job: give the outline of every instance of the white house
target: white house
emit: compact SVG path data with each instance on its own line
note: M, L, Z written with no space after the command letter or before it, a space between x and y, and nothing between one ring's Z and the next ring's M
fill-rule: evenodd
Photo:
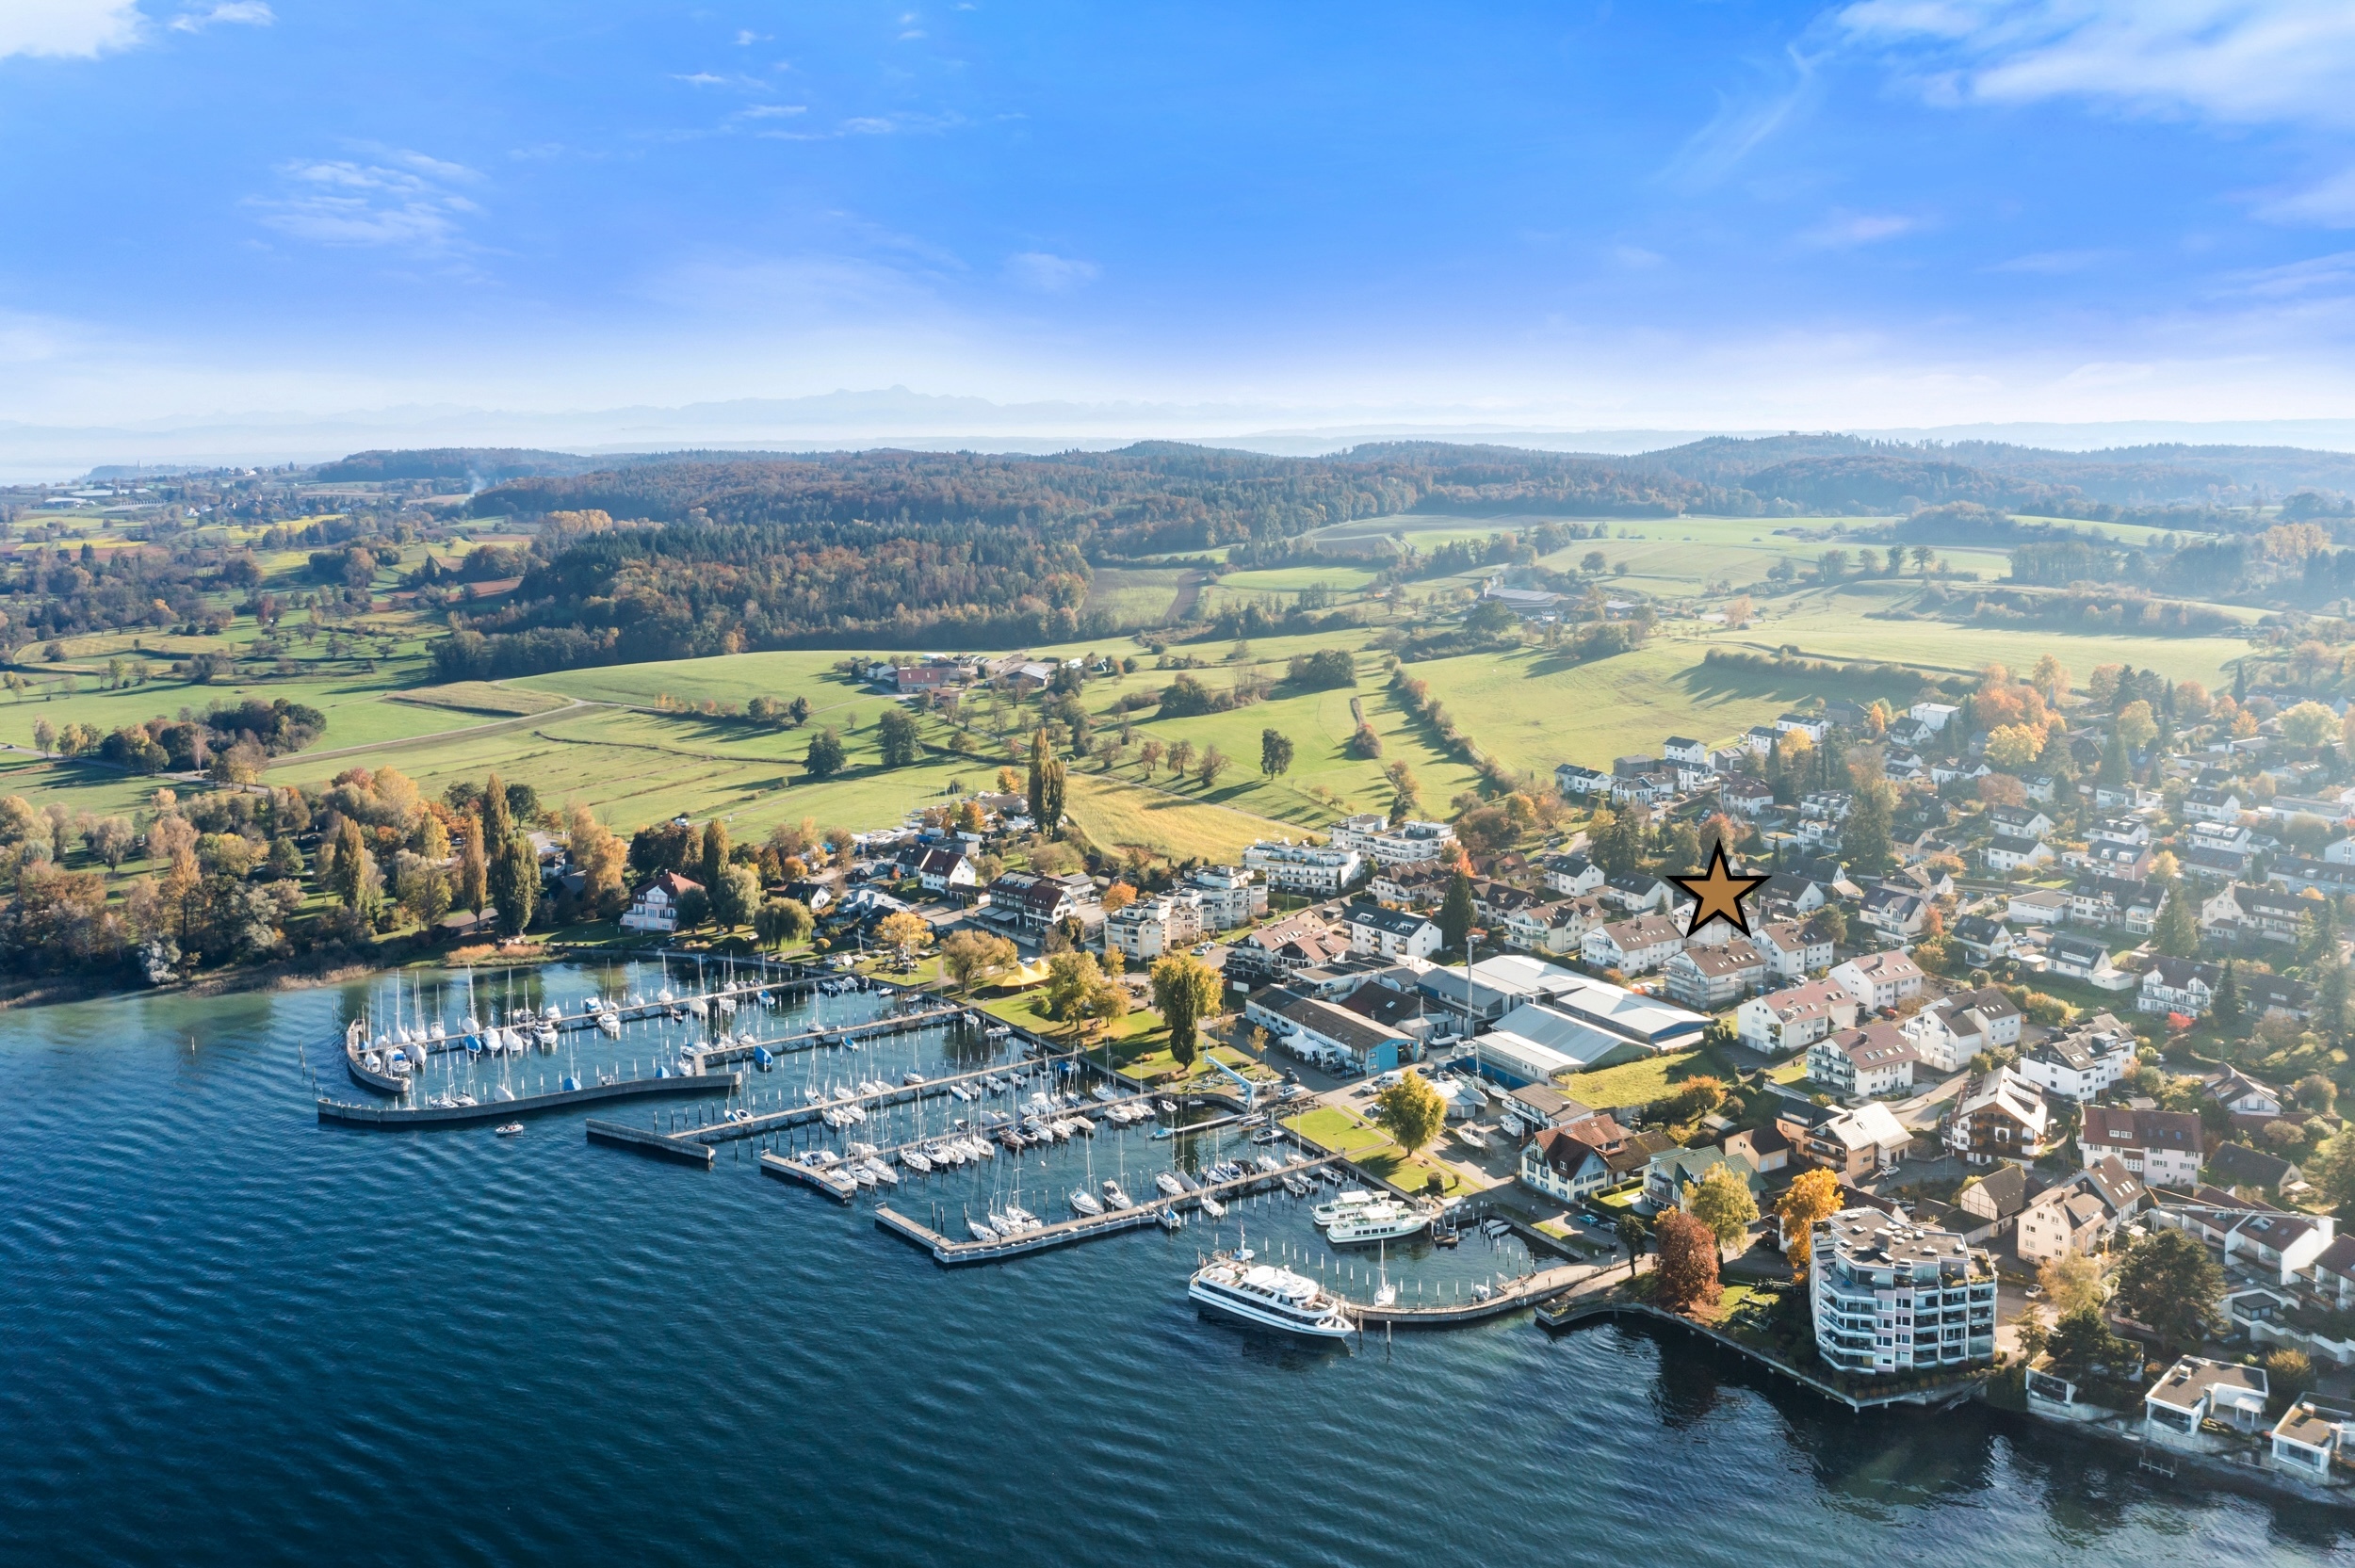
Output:
M1830 963L1835 950L1829 939L1807 936L1803 924L1796 921L1775 921L1760 927L1752 941L1766 961L1771 974L1779 978L1795 981Z
M676 929L678 901L690 891L701 892L701 884L666 870L651 881L621 918L620 924L625 929L669 933Z
M1615 970L1631 975L1646 973L1659 967L1684 946L1685 939L1681 926L1674 920L1656 915L1648 915L1608 925L1588 932L1582 941L1581 957L1591 967Z
M1911 1090L1918 1057L1911 1042L1891 1023L1876 1022L1863 1026L1834 1031L1809 1047L1806 1075L1842 1096L1869 1098Z
M1540 861L1545 885L1551 890L1566 897L1574 897L1596 892L1605 881L1605 871L1585 855L1567 852L1545 855Z
M2086 1105L2111 1088L2136 1062L2136 1038L2112 1016L2103 1013L2064 1034L2046 1040L2020 1057L2018 1068L2022 1075L2047 1091Z
M1337 846L1322 847L1264 840L1247 847L1242 857L1245 867L1261 875L1271 887L1314 895L1334 895L1356 883L1363 870L1363 860L1355 849Z
M2072 933L2056 935L2047 944L2046 954L2053 973L2083 980L2100 990L2118 992L2136 988L2140 978L2116 965L2107 944L2092 936Z
M1863 1007L1875 1010L1891 1008L1922 993L1924 973L1908 955L1899 950L1861 955L1831 969L1829 977L1849 990Z
M1712 1011L1727 1007L1765 982L1767 972L1766 961L1752 944L1738 937L1725 944L1689 946L1666 959L1662 968L1665 992L1676 1002L1697 1010Z
M1180 894L1164 894L1139 899L1105 916L1104 936L1107 950L1117 950L1135 960L1148 962L1199 941L1205 930L1200 899Z
M1353 850L1381 865L1391 866L1445 859L1453 850L1456 842L1454 827L1445 822L1411 819L1393 826L1382 814L1364 814L1346 818L1331 831L1331 844L1335 849Z
M1990 872L2001 875L2023 868L2031 868L2053 863L2055 857L2051 848L2040 840L1999 833L1989 841L1983 852L1983 863Z
M2144 972L2137 994L2137 1010L2154 1013L2179 1013L2195 1019L2205 1015L2213 1004L2216 973L2207 966L2187 959L2160 957Z
M2202 1162L2202 1128L2198 1114L2091 1105L2085 1107L2077 1140L2084 1163L2089 1168L2103 1158L2115 1156L2127 1171L2151 1187L2191 1188L2197 1181Z
M919 883L927 891L939 893L973 889L979 886L979 878L972 860L962 849L935 846L925 849L918 858L917 868Z
M1756 1051L1781 1057L1811 1045L1834 1031L1854 1027L1859 1005L1855 996L1843 986L1827 978L1803 983L1745 1001L1736 1012L1737 1033L1742 1042Z
M1345 918L1354 954L1421 960L1438 950L1443 939L1438 924L1422 914L1357 902L1349 906Z
M1924 1065L1938 1073L1962 1072L1982 1052L2019 1043L2023 1014L2003 991L1990 987L1940 998L1899 1026L1913 1043Z

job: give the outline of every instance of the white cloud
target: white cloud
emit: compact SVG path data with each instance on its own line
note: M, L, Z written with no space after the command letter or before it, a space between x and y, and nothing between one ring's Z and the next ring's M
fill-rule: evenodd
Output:
M739 111L741 118L752 119L784 118L806 113L806 105L755 105Z
M446 249L457 236L460 218L481 210L452 186L477 183L480 176L471 169L409 150L376 150L376 161L329 160L289 163L279 170L284 187L277 195L249 201L266 225L295 237L334 246L403 246L430 250Z
M2269 221L2287 224L2307 224L2331 228L2355 228L2355 169L2350 169L2299 190L2274 195L2258 202L2250 208L2255 217Z
M0 0L0 59L11 56L93 57L106 51L126 47L138 40L143 24L134 0Z
M2143 111L2187 112L2233 122L2355 123L2355 8L2341 0L1861 0L1838 13L1838 23L1856 38L1914 51L1924 90L1933 101L2024 103L2060 97L2083 98Z
M1093 263L1040 251L1026 251L1010 256L1005 264L1008 276L1024 286L1042 292L1063 292L1090 283L1099 275L1099 268Z
M2095 249L2050 251L2027 253L1994 264L1989 269L1997 272L2051 275L2065 275L2084 272L2113 259L2115 252Z
M187 12L174 18L169 24L172 30L194 33L215 24L271 25L276 19L271 8L262 0L222 0L208 10Z

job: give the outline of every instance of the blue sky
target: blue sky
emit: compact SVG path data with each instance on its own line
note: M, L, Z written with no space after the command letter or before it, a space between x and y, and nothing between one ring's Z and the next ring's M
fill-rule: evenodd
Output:
M437 403L555 410L815 394L840 387L1246 411L1250 419L1483 418L1574 425L1882 426L1958 420L2355 416L2355 6L2284 0L1871 0L1867 4L1238 5L516 3L364 7L285 0L0 0L0 189L13 220L0 254L0 418L49 423Z

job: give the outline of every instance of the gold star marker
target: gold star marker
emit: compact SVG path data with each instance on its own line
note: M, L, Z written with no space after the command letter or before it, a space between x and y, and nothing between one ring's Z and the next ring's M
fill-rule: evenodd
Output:
M1731 873L1721 842L1713 845L1712 858L1704 874L1667 878L1697 900L1685 933L1689 939L1713 921L1723 920L1746 937L1752 931L1743 900L1770 879L1766 876L1742 876Z

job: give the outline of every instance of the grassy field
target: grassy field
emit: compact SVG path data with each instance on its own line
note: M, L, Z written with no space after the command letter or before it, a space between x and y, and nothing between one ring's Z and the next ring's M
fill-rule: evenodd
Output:
M1095 569L1083 609L1109 614L1116 624L1124 626L1151 626L1164 622L1176 600L1180 583L1190 574L1184 568L1116 568L1101 567Z
M1068 813L1094 844L1103 848L1139 849L1178 859L1193 858L1213 863L1233 863L1254 840L1282 834L1287 825L1222 806L1086 773L1069 777Z
M1412 1192L1421 1193L1430 1175L1439 1175L1445 1192L1452 1194L1470 1188L1458 1172L1421 1153L1410 1157L1383 1129L1337 1106L1321 1106L1301 1115L1286 1119L1284 1123L1328 1151L1340 1153L1376 1177Z
M1664 1097L1677 1081L1711 1071L1713 1064L1704 1052L1697 1050L1663 1055L1558 1079L1562 1092L1582 1103L1596 1107L1646 1104Z
M498 686L490 682L477 681L414 688L387 694L394 701L464 712L508 717L528 716L566 706L566 700L555 694Z
M2096 665L2113 662L2160 670L2173 679L2196 679L2213 689L2232 684L2227 663L2249 652L2247 641L2235 636L2171 637L2127 635L2106 630L2080 633L2055 629L1990 627L1935 621L1879 621L1865 619L1864 610L1877 606L1851 592L1813 596L1807 606L1772 617L1745 634L1722 634L1730 639L1773 645L1795 642L1808 655L1846 659L1890 659L1960 670L1974 670L1993 661L2024 671L2047 651L2068 665L2079 686Z

